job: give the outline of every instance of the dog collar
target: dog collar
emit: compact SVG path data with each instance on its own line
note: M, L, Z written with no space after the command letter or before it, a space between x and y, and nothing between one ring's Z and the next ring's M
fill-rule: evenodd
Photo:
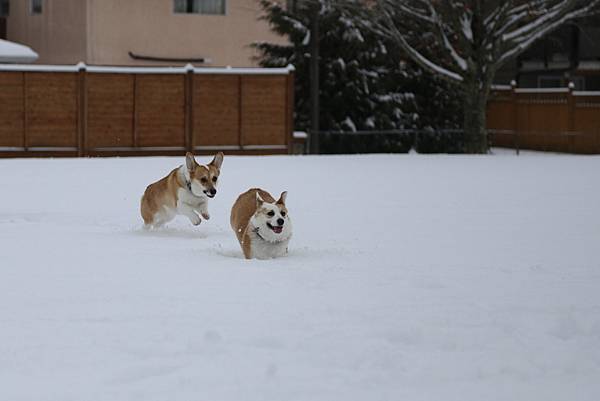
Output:
M191 180L188 180L184 171L185 167L186 166L181 166L179 170L179 177L183 179L187 188L190 192L193 196L194 195L191 189Z
M284 240L269 241L262 236L261 236L259 232L260 228L258 227L254 227L252 230L260 239L266 242L271 244L275 244L279 243Z
M259 231L259 227L254 227L252 231L261 239L266 242L268 242L265 238L260 235Z

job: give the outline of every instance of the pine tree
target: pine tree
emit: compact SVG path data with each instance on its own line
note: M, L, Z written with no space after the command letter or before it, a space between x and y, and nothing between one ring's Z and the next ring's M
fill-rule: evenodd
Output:
M259 63L265 67L279 67L292 64L296 67L295 125L297 129L308 129L310 120L309 87L309 61L310 23L315 7L319 7L320 51L320 125L322 130L344 131L401 129L416 127L416 107L413 94L404 89L414 73L403 62L396 46L389 47L389 41L380 38L369 31L360 28L351 10L333 7L331 3L323 0L308 0L298 1L295 11L288 11L278 2L262 0L261 5L265 12L265 17L274 31L289 38L289 44L256 43L255 47L260 51Z

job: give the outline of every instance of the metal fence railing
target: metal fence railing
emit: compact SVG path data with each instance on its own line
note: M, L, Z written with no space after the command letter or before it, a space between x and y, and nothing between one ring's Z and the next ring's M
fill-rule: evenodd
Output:
M556 152L578 154L600 154L600 129L595 130L595 132L569 131L526 131L504 130L497 130L489 129L488 133L490 140L490 146L502 147L515 149L516 155L522 150L533 150L549 152Z
M378 130L346 132L342 131L321 131L317 132L319 143L319 153L405 153L413 149L420 153L462 153L464 144L464 131L460 129L399 129L397 130ZM515 153L519 154L521 150L532 150L580 154L600 154L600 128L594 132L568 131L523 131L487 129L489 147L515 148ZM308 141L316 137L309 134L299 143L303 146L297 153L308 153Z
M375 130L341 131L326 130L315 132L309 131L308 142L317 138L319 143L319 153L405 153L413 149L423 153L462 153L464 132L460 129L395 129L393 130ZM309 149L308 143L304 151Z

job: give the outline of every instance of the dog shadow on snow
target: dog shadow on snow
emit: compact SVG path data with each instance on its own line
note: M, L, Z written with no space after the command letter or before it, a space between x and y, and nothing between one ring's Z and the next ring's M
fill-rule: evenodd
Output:
M178 227L165 227L150 229L142 227L133 228L127 232L132 235L143 237L164 238L185 239L196 240L230 236L227 232L222 230L210 231L203 231L192 228ZM292 259L299 261L308 261L325 257L348 253L346 250L322 248L312 249L302 243L297 246L291 246L288 254L280 258L266 260L279 260L284 261ZM232 235L232 238L223 238L215 244L213 244L207 248L203 248L195 250L201 253L208 253L229 259L246 260L239 246Z
M219 256L236 259L245 260L243 253L238 247L225 247L219 244L211 249L212 253Z
M308 262L322 259L328 257L335 257L348 252L346 250L332 249L311 249L306 246L301 246L297 247L290 247L289 252L284 256L276 258L260 260L261 259L250 259L256 261L277 261L285 263L288 261L303 262ZM209 251L213 254L223 257L241 260L246 260L240 248L232 242L231 244L218 244L212 247Z
M149 229L147 228L141 227L132 229L131 232L134 235L146 237L167 238L194 239L205 239L209 237L215 233L208 233L204 231L173 227L165 227Z

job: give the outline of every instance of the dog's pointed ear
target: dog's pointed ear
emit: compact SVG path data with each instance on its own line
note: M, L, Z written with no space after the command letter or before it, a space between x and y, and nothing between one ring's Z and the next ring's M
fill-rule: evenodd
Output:
M285 205L285 203L287 196L287 191L285 191L281 193L280 197L276 203L277 204Z
M257 208L261 208L264 202L264 201L260 195L259 192L256 192L256 194Z
M218 152L214 157L212 161L208 164L210 164L214 166L218 169L220 169L223 161L224 156L223 152Z
M186 166L189 172L190 171L194 171L195 168L197 164L192 153L188 152L186 154Z

